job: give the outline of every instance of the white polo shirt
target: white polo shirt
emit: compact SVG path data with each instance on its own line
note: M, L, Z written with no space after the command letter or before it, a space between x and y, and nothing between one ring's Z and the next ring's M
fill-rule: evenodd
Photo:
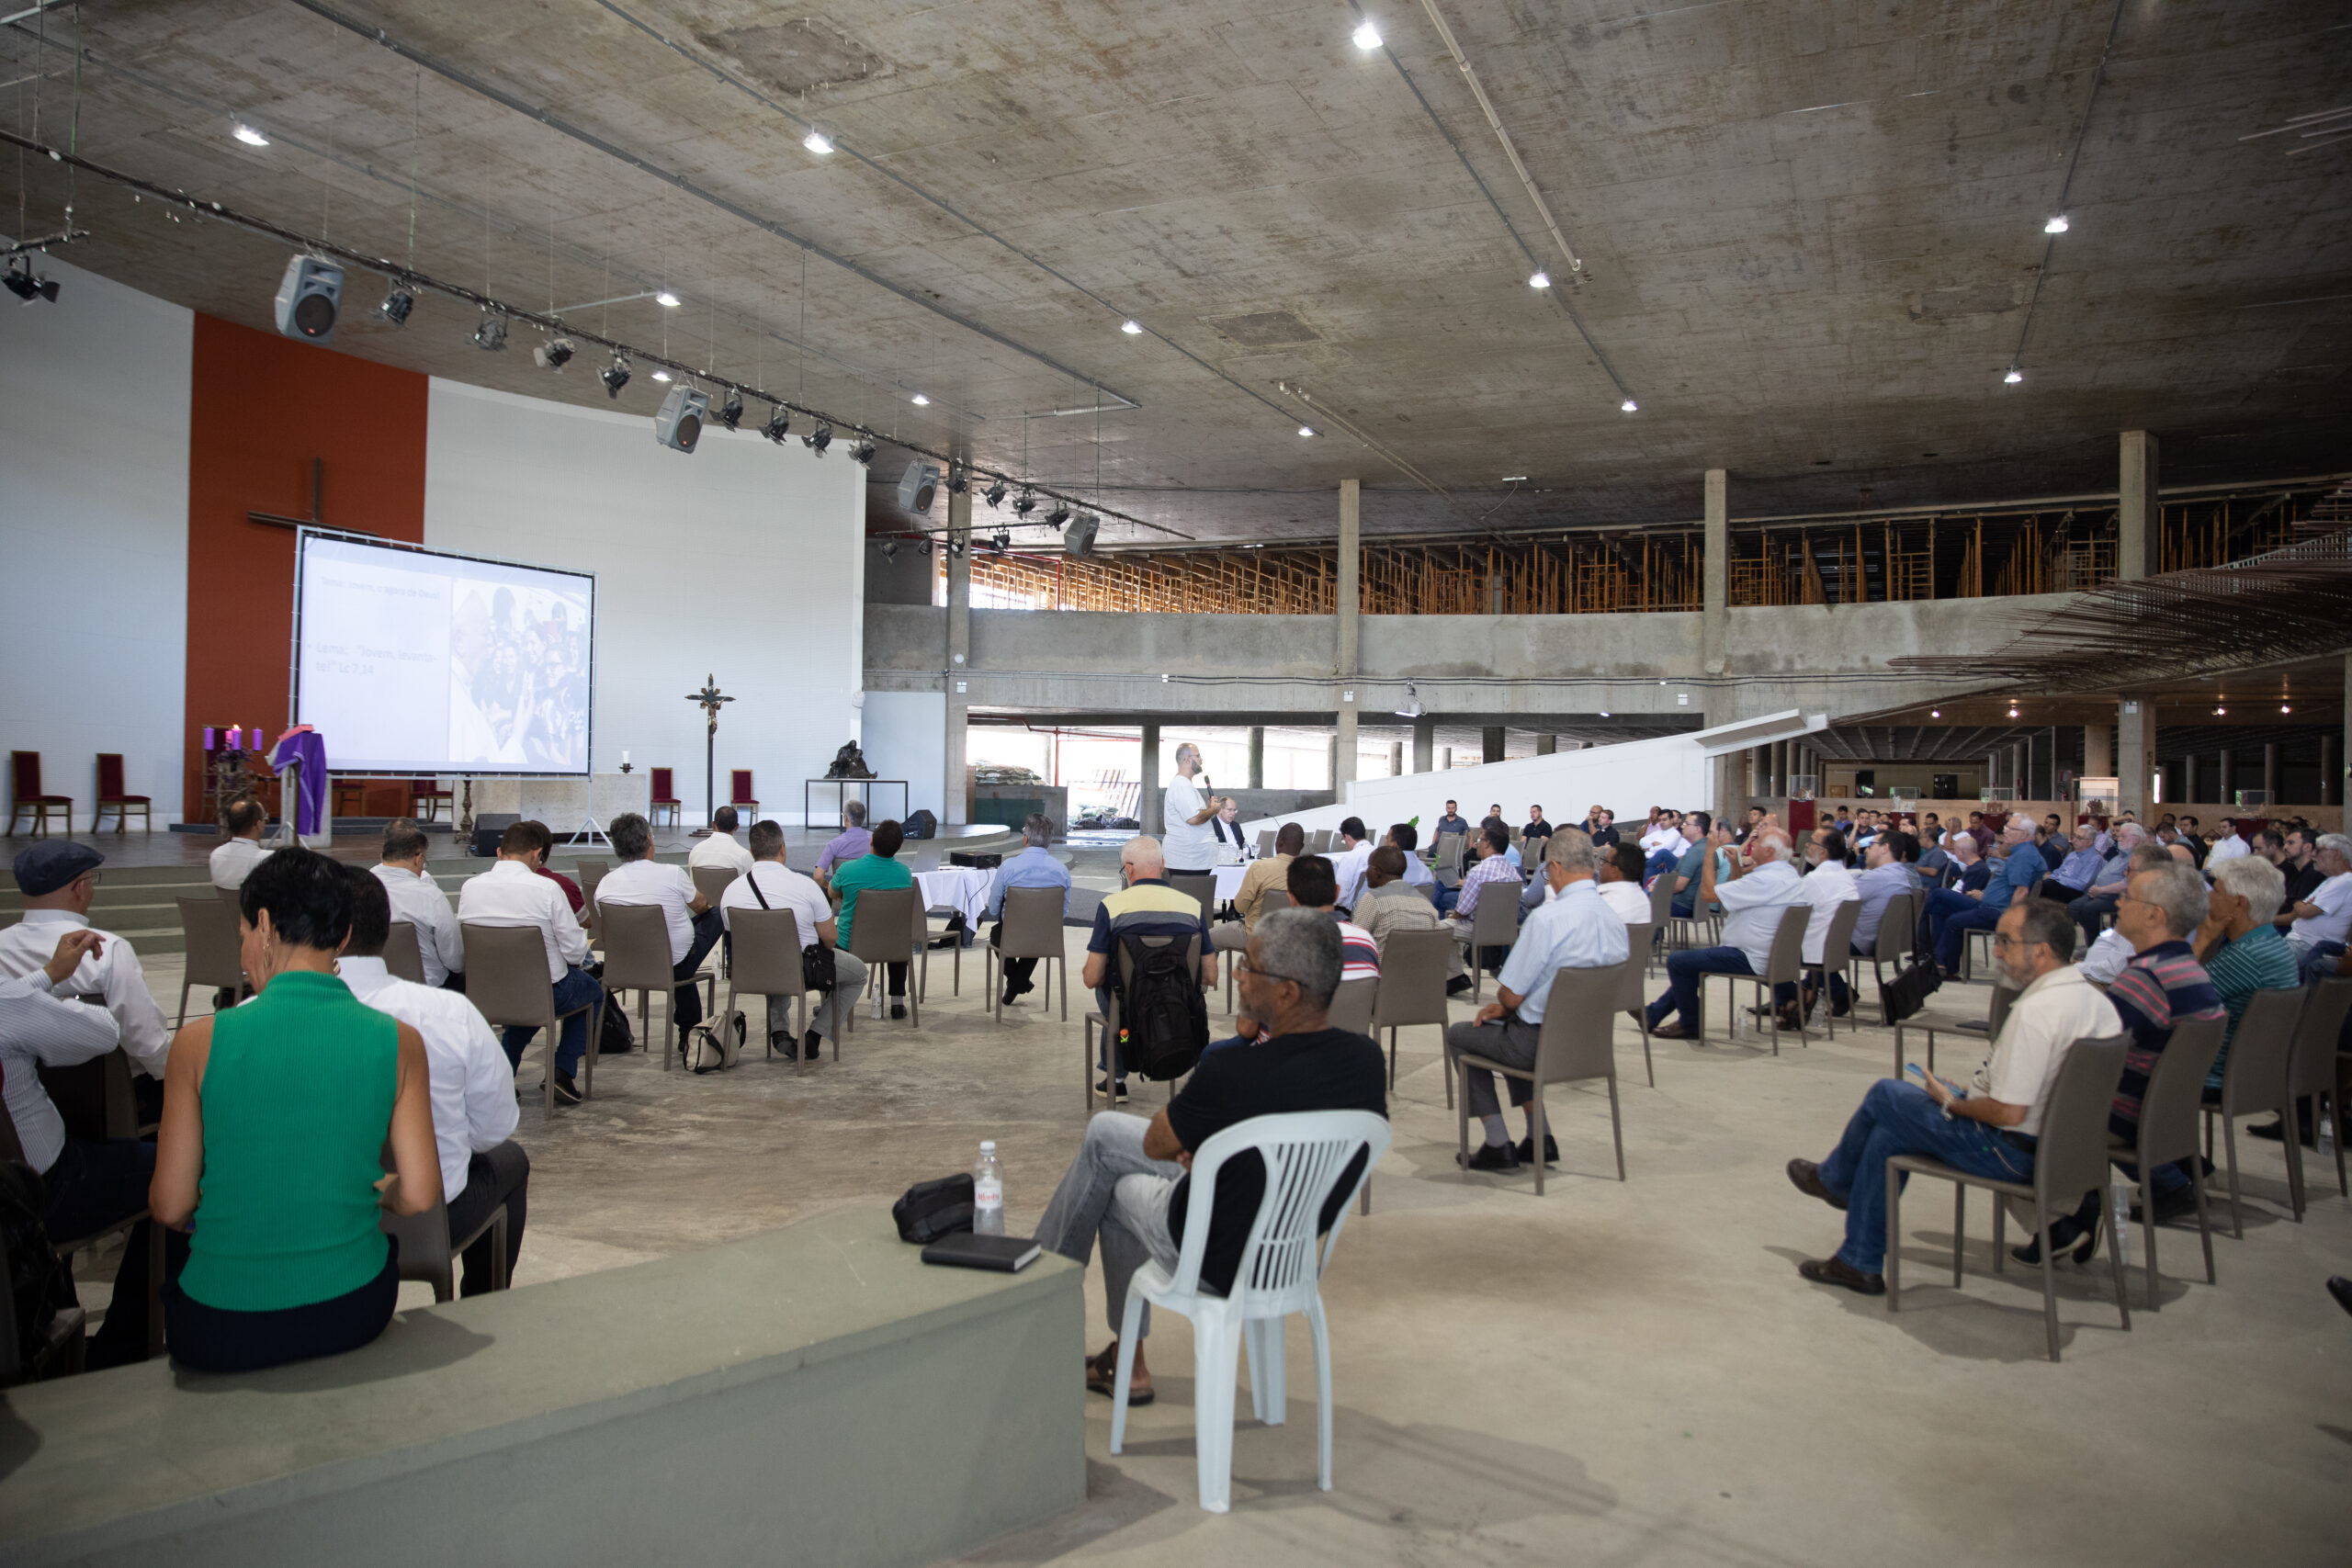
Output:
M715 830L698 841L689 852L687 863L689 868L720 868L729 870L739 874L751 869L755 863L751 852L730 833L720 833Z
M2120 1019L2111 1002L2074 965L2046 973L2027 987L2011 1004L1987 1059L1973 1077L1973 1089L2005 1103L2026 1107L2025 1117L2013 1130L2026 1136L2038 1136L2048 1088L2068 1050L2077 1039L2109 1036L2122 1032Z
M727 887L720 901L721 919L731 926L730 911L743 908L757 909L763 907L777 909L789 909L795 914L802 946L819 943L818 927L835 917L828 896L813 879L784 864L771 861L754 863L748 873Z
M2352 927L2352 873L2343 873L2324 880L2304 901L2316 906L2323 913L2293 920L2287 934L2290 942L2307 951L2324 942L2345 942L2347 939L2347 927Z
M691 904L698 895L688 872L684 867L665 864L648 858L622 863L601 878L595 894L599 910L607 906L657 906L664 911L673 964L684 959L693 942Z
M137 1068L159 1080L164 1077L171 1037L130 943L115 933L102 931L101 952L97 956L85 955L74 975L54 991L61 996L99 996L119 1032L119 1043ZM89 926L85 918L62 909L25 910L18 924L0 931L0 979L14 979L40 971L54 955L63 932Z
M392 919L407 921L416 929L424 983L438 988L451 973L464 971L462 935L448 896L439 888L429 873L414 873L401 865L380 863L370 869L386 889Z
M2232 860L2244 857L2251 851L2245 838L2233 833L2218 840L2212 844L2207 857L2206 867L2209 875L2214 868Z
M512 1135L519 1121L514 1072L498 1038L477 1009L461 995L391 976L380 957L343 957L335 971L359 1001L417 1030L428 1057L428 1089L446 1201L453 1201L466 1186L469 1156L493 1148Z
M1651 922L1652 915L1650 898L1637 883L1627 881L1595 883L1601 902L1616 912L1628 925Z
M1194 872L1211 869L1219 862L1217 839L1206 821L1195 825L1189 819L1204 811L1207 799L1194 783L1179 774L1170 779L1164 793L1162 843L1166 866L1170 870Z
M257 864L274 852L261 846L257 840L244 838L232 838L211 852L209 860L210 880L217 888L240 888Z
M526 862L501 859L488 871L467 881L461 888L458 907L458 922L497 926L530 926L540 930L545 942L551 981L561 981L570 966L584 965L589 958L586 936L560 884L536 874Z

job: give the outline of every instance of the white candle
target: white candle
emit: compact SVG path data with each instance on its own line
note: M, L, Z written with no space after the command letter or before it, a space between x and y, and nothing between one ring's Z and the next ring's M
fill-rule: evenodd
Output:
M630 759L628 751L625 750L623 753L622 760L624 764L628 763Z

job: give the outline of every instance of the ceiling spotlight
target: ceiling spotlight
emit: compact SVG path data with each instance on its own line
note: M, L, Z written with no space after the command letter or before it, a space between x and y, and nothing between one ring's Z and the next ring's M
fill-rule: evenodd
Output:
M737 430L744 411L740 393L730 389L726 401L718 412L717 418L723 427L730 431Z
M951 557L960 558L966 554L966 541L961 536L951 537L947 545L947 552Z
M60 285L44 276L36 278L32 271L29 256L20 255L11 260L4 279L6 286L23 304L29 305L37 299L56 300L60 291Z
M951 464L946 481L946 487L950 494L965 493L968 488L968 475L959 465Z
M1529 287L1538 290L1549 288L1552 283L1547 272L1539 269L1531 275L1528 280Z
M679 297L667 288L663 288L655 295L656 303L665 308L678 308L682 302Z
M2218 705L2213 709L2214 713L2217 716L2226 715L2226 708L2224 705Z
M989 508L994 509L1001 507L1008 493L1007 488L1001 479L992 484L985 493L984 498Z
M1065 526L1069 522L1071 514L1069 509L1065 505L1057 503L1045 519L1046 525L1058 530Z
M834 151L833 143L820 129L812 125L801 144L810 152L820 155L828 154Z
M930 400L924 393L918 391L910 400L914 406L922 407L929 405Z
M1396 716L1417 719L1423 716L1425 710L1418 697L1416 685L1408 682L1406 702L1395 710Z
M1302 424L1298 430L1298 434L1302 437L1313 437L1317 432L1309 425Z
M576 353L575 345L567 338L556 337L548 340L533 351L534 360L540 367L559 372Z
M507 329L504 318L490 312L485 307L483 318L471 335L471 340L477 347L489 352L502 352L505 345Z
M1382 47L1383 38L1372 21L1365 20L1353 31L1352 39L1356 47L1367 52Z
M2290 705L2282 703L2279 709L2280 713L2285 714L2289 714L2292 711Z
M1621 412L1631 413L1638 411L1638 405L1634 400L1629 397L1621 402Z
M608 366L599 373L599 379L607 390L609 399L616 400L631 378L631 368L626 355L616 352Z
M881 555L886 561L895 560L899 547L894 540L886 539L881 542L879 548Z
M1144 330L1139 322L1131 318L1123 321L1121 331L1125 333L1130 335L1136 335L1141 333Z
M1931 718L1940 718L1940 709L1931 709L1930 716Z
M1001 528L991 537L989 541L992 550L1000 556L1009 549L1012 540L1010 533Z
M252 147L265 147L270 145L269 141L263 133L248 124L239 122L232 127L232 134L237 141Z
M918 554L926 559L930 558L933 552L933 542L929 536L925 535L921 539L917 547Z
M804 434L802 438L805 446L820 457L823 454L832 439L833 432L830 424L820 421L813 431Z
M413 294L404 288L395 285L389 291L378 310L378 316L395 328L403 325L413 310L414 301Z
M1064 550L1072 557L1084 558L1091 555L1100 527L1100 519L1094 513L1081 512L1064 533Z
M2043 231L2047 234L2055 234L2066 232L2069 228L2068 219L2062 213L2049 218L2045 223Z
M862 465L870 465L876 454L876 445L869 439L861 439L850 448L848 454L852 460Z
M783 405L776 405L770 418L762 428L761 434L773 443L783 445L787 438L790 426L789 417Z
M673 378L670 373L666 368L658 367L651 375L651 379L658 383L670 383Z
M2013 705L2007 709L2007 716L2014 719L2019 716L2019 712L2017 706Z
M2012 385L2021 383L2023 378L2020 371L2013 367L2007 372L2004 378L2004 384Z
M1013 502L1012 509L1017 516L1024 518L1039 504L1034 492L1025 490Z

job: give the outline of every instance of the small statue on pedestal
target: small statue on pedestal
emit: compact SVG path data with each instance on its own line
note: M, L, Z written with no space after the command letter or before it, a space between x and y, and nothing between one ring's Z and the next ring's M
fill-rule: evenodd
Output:
M859 745L855 740L851 740L839 749L825 776L829 779L872 779L876 776L866 763Z

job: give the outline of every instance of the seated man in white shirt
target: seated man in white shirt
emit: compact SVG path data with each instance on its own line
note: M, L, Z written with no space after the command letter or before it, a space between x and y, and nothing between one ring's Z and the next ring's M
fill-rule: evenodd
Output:
M595 897L600 913L612 907L652 905L664 911L673 977L682 983L673 987L672 1014L682 1047L687 1032L703 1020L700 990L692 979L722 933L722 919L695 888L685 868L654 862L650 825L642 815L627 812L614 819L606 830L619 863L598 883Z
M1334 847L1328 857L1331 862L1336 884L1338 907L1343 909L1352 909L1355 902L1363 896L1365 869L1374 845L1371 840L1368 829L1361 818L1350 816L1340 825Z
M2296 900L2288 912L2292 918L2286 933L2306 987L2336 973L2336 959L2346 951L2347 927L2352 927L2352 839L2339 832L2320 835L2313 861L2325 879L2302 899Z
M25 908L19 923L0 931L0 979L17 979L45 968L54 958L59 940L68 931L90 928L87 915L98 886L104 856L88 846L60 839L41 840L15 857L14 871ZM116 1023L121 1045L140 1077L133 1079L142 1123L160 1117L162 1086L171 1042L132 945L116 934L98 931L104 941L85 956L59 993L100 1001Z
M334 971L359 1001L417 1030L427 1055L430 1102L452 1245L481 1229L503 1205L507 1214L504 1273L510 1282L520 1253L527 1209L528 1157L513 1137L519 1117L513 1066L481 1012L458 994L391 976L382 957L392 911L386 885L363 868L353 867L354 904L349 937ZM492 1237L486 1233L462 1254L461 1297L485 1293L492 1287Z
M1470 1054L1516 1068L1532 1066L1554 979L1562 967L1614 969L1623 964L1630 953L1625 922L1600 898L1592 875L1598 854L1589 835L1577 829L1557 829L1544 840L1542 873L1555 895L1527 919L1498 979L1498 999L1483 1007L1471 1022L1450 1025L1446 1037L1448 1072L1457 1054ZM1483 1127L1484 1144L1467 1156L1457 1156L1471 1170L1505 1171L1533 1160L1533 1111L1528 1109L1529 1136L1514 1147L1510 1142L1491 1069L1473 1067L1466 1073L1468 1111ZM1532 1089L1524 1079L1509 1078L1512 1103L1524 1109L1532 1103ZM1557 1161L1557 1141L1547 1128L1541 1156L1547 1165Z
M1845 1242L1832 1258L1799 1262L1804 1278L1874 1296L1884 1293L1883 1265L1887 1240L1885 1161L1892 1155L1925 1155L1974 1175L2030 1184L2045 1097L2066 1053L2078 1039L2120 1034L2123 1026L2112 1004L2070 964L2076 934L2068 915L2055 901L2021 897L2002 911L1993 942L2001 983L2018 991L1989 1057L1966 1089L1929 1076L1923 1086L1883 1077L1864 1096L1834 1152L1819 1164L1792 1158L1786 1169L1797 1190L1845 1212Z
M1629 925L1650 922L1651 916L1650 898L1642 887L1642 874L1646 862L1638 844L1621 840L1619 844L1600 853L1596 882L1600 899Z
M718 868L729 870L740 874L750 870L757 857L734 838L741 818L732 805L718 807L712 814L709 833L696 843L689 852L687 865L689 869Z
M233 799L224 811L224 829L229 838L210 852L209 863L210 880L215 887L232 889L240 888L256 864L272 852L259 844L266 824L266 811L260 802L247 795Z
M1783 829L1767 823L1751 832L1742 849L1743 858L1733 861L1730 880L1718 882L1716 851L1731 841L1729 833L1718 826L1704 839L1696 905L1720 904L1726 911L1723 946L1677 951L1668 955L1668 990L1647 1006L1649 1031L1656 1038L1703 1040L1701 1012L1704 975L1763 976L1784 907L1801 901L1801 877L1790 861L1791 842ZM1663 1022L1668 1011L1678 1015L1675 1024Z
M812 879L788 867L785 831L773 820L763 819L749 829L752 867L724 891L718 913L730 927L734 910L787 909L794 913L803 952L814 945L834 951L835 982L811 1020L811 1026L800 1041L792 1040L788 1025L792 998L780 996L768 997L766 1029L770 1044L789 1059L801 1047L807 1060L817 1060L823 1039L837 1038L845 1010L854 1006L868 975L865 962L838 947L837 919L826 892Z
M386 890L392 919L408 921L414 928L425 985L462 992L464 959L462 938L451 903L426 869L428 840L413 822L402 818L387 825L379 863L372 871Z
M1811 906L1803 951L1804 964L1822 966L1827 973L1833 1016L1845 1017L1850 1010L1850 997L1843 971L1848 953L1824 955L1828 926L1839 905L1861 900L1857 880L1846 864L1847 840L1838 829L1817 829L1804 850L1808 866L1799 885L1800 899ZM1774 1002L1782 1009L1782 1027L1798 1027L1798 987L1783 983ZM1809 1018L1817 999L1808 974L1801 995L1804 1016Z
M590 956L586 936L560 886L533 870L539 843L535 828L519 821L504 829L491 870L464 883L457 911L460 925L531 926L542 934L557 1015L590 1009L564 1021L554 1063L554 1090L560 1102L578 1105L583 1098L573 1080L587 1044L589 1022L603 994L597 979L583 971ZM537 1027L506 1028L503 1042L511 1067L516 1067Z

